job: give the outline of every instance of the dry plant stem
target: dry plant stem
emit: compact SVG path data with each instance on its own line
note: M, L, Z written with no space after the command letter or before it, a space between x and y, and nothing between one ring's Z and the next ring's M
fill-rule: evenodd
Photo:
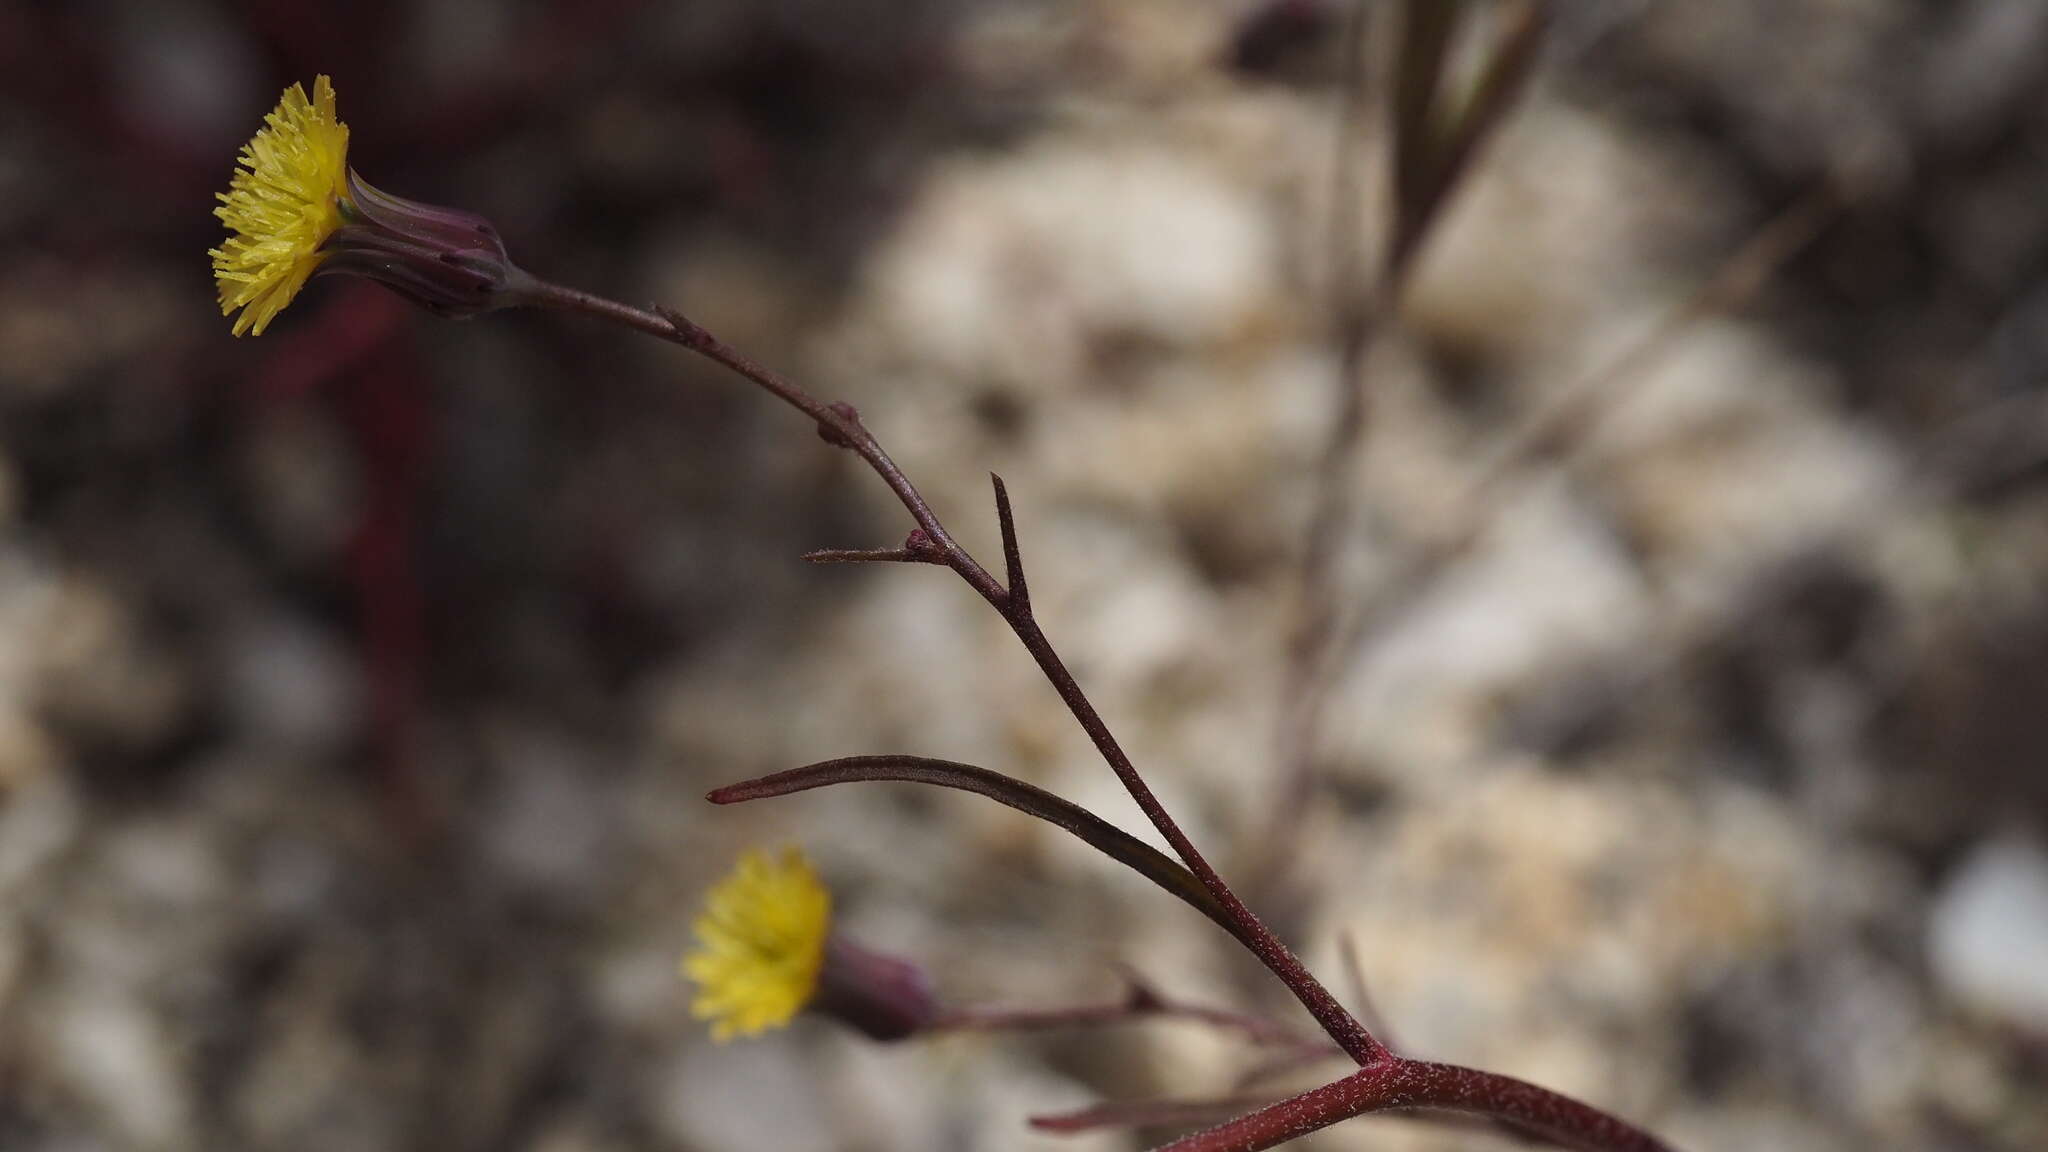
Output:
M827 441L858 453L906 507L925 539L913 536L904 551L942 550L945 562L1003 616L1137 804L1236 926L1234 934L1281 979L1343 1051L1361 1066L1354 1074L1165 1146L1161 1152L1256 1152L1366 1113L1404 1109L1445 1109L1497 1118L1583 1152L1668 1152L1665 1144L1608 1113L1510 1076L1395 1056L1366 1030L1232 892L1152 794L1030 613L1009 493L995 479L995 500L1012 591L996 580L955 541L849 405L825 403L673 312L652 312L545 282L531 294L536 303L605 318L678 344L733 370L810 417Z
M849 405L825 402L741 353L679 313L666 309L646 310L577 289L538 280L528 296L534 305L581 312L635 329L686 348L737 373L812 419L823 439L858 454L889 487L950 566L987 601L1002 611L1007 597L1004 587L953 540L917 490L863 425L857 412Z
M913 536L905 552L939 551L945 562L1001 614L1142 810L1225 912L1237 935L1298 998L1333 1041L1361 1066L1354 1074L1165 1146L1162 1152L1255 1152L1359 1115L1403 1109L1438 1109L1479 1114L1528 1129L1579 1152L1666 1152L1667 1146L1625 1122L1575 1100L1506 1076L1397 1057L1368 1032L1232 892L1162 807L1055 652L1030 612L1010 502L999 478L994 481L1011 593L954 541L938 518L848 405L824 402L731 348L679 314L638 309L570 288L541 283L532 291L532 303L601 317L681 345L733 370L813 419L825 440L855 452L883 479L914 518L924 537Z
M1254 891L1267 892L1281 879L1275 872L1288 862L1281 846L1294 842L1283 830L1297 824L1311 791L1310 761L1314 718L1293 702L1305 699L1300 689L1311 680L1332 612L1324 606L1335 597L1337 550L1352 512L1349 478L1362 443L1367 413L1363 366L1377 319L1380 295L1367 290L1358 253L1363 198L1360 120L1365 92L1365 48L1369 21L1367 0L1352 0L1342 34L1345 44L1333 161L1328 247L1338 261L1330 281L1337 339L1336 404L1316 471L1315 497L1300 564L1300 607L1287 647L1278 753L1280 777L1270 823L1255 845L1251 874Z
M1280 782L1255 879L1277 883L1286 861L1273 855L1295 840L1283 831L1297 824L1314 788L1313 746L1326 702L1327 665L1343 648L1336 643L1342 595L1337 562L1346 527L1356 517L1353 475L1367 430L1368 398L1364 369L1376 335L1400 297L1421 248L1482 144L1503 119L1526 82L1548 12L1541 0L1516 0L1484 70L1462 108L1449 115L1442 112L1444 63L1461 21L1462 5L1454 0L1410 0L1402 6L1399 51L1390 99L1392 107L1392 230L1375 285L1364 284L1357 248L1360 157L1357 126L1365 81L1366 3L1353 4L1347 29L1329 231L1332 249L1343 262L1331 283L1337 354L1337 401L1316 476L1316 499L1302 552L1299 613L1289 644L1277 754Z
M1036 1115L1027 1119L1031 1127L1044 1131L1067 1134L1105 1128L1166 1127L1186 1129L1212 1127L1274 1102L1270 1094L1193 1099L1166 1098L1105 1102L1069 1112ZM1459 1128L1526 1143L1551 1143L1493 1116L1437 1110L1382 1115L1422 1121L1435 1128Z
M1207 1006L1176 1004L1137 1008L1125 1001L1086 1005L1012 1008L978 1006L944 1012L926 1030L932 1031L1043 1031L1112 1025L1144 1019L1175 1019L1203 1023L1221 1029L1238 1032L1256 1045L1287 1048L1302 1056L1328 1057L1342 1054L1327 1041L1307 1039L1260 1017Z
M1306 1037L1282 1025L1251 1014L1169 998L1132 975L1128 994L1117 1000L1091 1004L1042 1008L971 1007L942 1013L930 1027L934 1030L973 1031L1032 1031L1110 1025L1143 1019L1186 1020L1237 1033L1258 1046L1283 1050L1290 1056L1327 1058L1343 1054L1326 1039Z
M857 453L893 492L946 563L1000 613L1142 811L1237 926L1246 945L1288 987L1331 1038L1362 1066L1387 1058L1389 1054L1229 888L1157 800L1040 628L1031 611L1006 491L998 478L995 485L1011 590L1000 583L954 540L925 500L879 444L850 405L825 402L737 351L679 313L641 309L575 289L540 281L530 293L533 304L593 315L677 344L729 368L811 418L826 441Z
M1668 1146L1646 1132L1570 1098L1509 1077L1450 1065L1388 1057L1344 1078L1160 1147L1156 1152L1259 1152L1356 1116L1382 1112L1424 1109L1476 1114L1516 1126L1578 1152L1670 1152Z
M901 548L897 549L827 549L817 550L804 554L803 559L808 562L822 564L900 563L923 563L945 565L945 559L920 550Z
M1232 920L1207 888L1180 862L1072 802L1029 784L979 766L915 756L870 754L824 761L721 787L707 794L707 801L722 805L785 796L821 787L860 782L905 782L954 789L979 795L1054 825L1143 876L1198 911L1249 948L1242 926Z
M1438 115L1441 92L1429 97L1410 123L1404 115L1400 137L1417 141L1412 146L1423 153L1423 161L1410 169L1407 156L1400 156L1396 176L1400 183L1396 237L1388 255L1388 279L1398 281L1478 148L1509 109L1527 80L1548 14L1544 0L1512 0L1496 48L1462 107L1450 116ZM1428 69L1431 82L1439 80L1446 37L1454 29L1434 27L1437 21L1455 25L1455 5L1441 0L1410 0L1409 27L1425 26L1423 51L1435 54Z

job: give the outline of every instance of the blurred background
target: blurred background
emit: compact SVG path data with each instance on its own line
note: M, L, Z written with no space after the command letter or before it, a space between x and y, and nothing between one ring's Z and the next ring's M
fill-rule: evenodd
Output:
M995 616L943 570L806 568L806 549L892 545L909 525L878 483L774 402L668 346L569 316L517 313L441 322L360 281L316 280L265 337L233 340L213 301L214 194L281 87L333 74L357 169L383 189L488 215L527 269L630 301L665 301L824 395L850 399L971 549L997 554L986 472L1009 480L1041 621L1172 811L1346 998L1340 942L1405 1050L1519 1075L1615 1109L1691 1149L2048 1148L2048 7L2030 0L1587 0L1555 4L1529 79L1449 203L1361 374L1371 397L1328 605L1352 628L1305 747L1310 798L1290 808L1284 759L1304 545L1340 389L1337 282L1386 244L1387 106L1340 99L1343 11L1319 0L444 0L0 4L0 1148L37 1152L1138 1148L1169 1133L1034 1134L1022 1118L1108 1099L1223 1096L1258 1053L1185 1023L876 1046L820 1023L714 1047L674 973L701 891L748 845L802 844L862 940L927 962L952 1002L1062 1005L1114 996L1125 962L1166 991L1297 1018L1206 921L1057 832L976 798L879 785L717 810L700 799L715 784L843 754L894 751L962 759L1030 779L1137 831L1143 822ZM1487 1136L1365 1119L1311 1141L1329 1150L1503 1147ZM1388 22L1372 19L1366 91L1383 93ZM1500 14L1473 3L1475 45Z

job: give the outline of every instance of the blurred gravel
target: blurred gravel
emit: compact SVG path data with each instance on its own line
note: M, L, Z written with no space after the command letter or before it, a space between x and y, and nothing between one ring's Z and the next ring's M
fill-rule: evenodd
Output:
M205 279L209 197L277 86L334 71L362 170L385 187L491 215L529 268L629 299L660 298L861 412L971 549L996 554L987 472L1010 484L1040 618L1161 796L1230 875L1267 826L1294 569L1335 384L1326 294L1334 103L1314 19L1259 78L1223 67L1259 4L1116 0L370 6L111 3L18 11L0 23L0 238L0 1147L31 1152L114 1150L1130 1149L1135 1136L1033 1134L1023 1117L1117 1097L1222 1095L1257 1056L1200 1028L1159 1023L1096 1035L964 1036L878 1049L811 1021L751 1043L712 1046L673 971L700 891L749 844L799 842L818 860L852 932L928 963L951 999L1053 1004L1108 996L1125 961L1170 992L1290 1012L1202 920L1050 829L969 797L870 787L721 810L700 800L714 784L841 754L899 751L985 763L1151 833L999 622L940 570L804 568L803 550L892 544L906 528L884 491L785 412L671 349L539 314L441 324L360 285L317 282L263 340L231 342ZM1535 85L1464 188L1373 359L1351 595L1380 597L1405 555L1469 528L1472 546L1345 660L1315 759L1326 785L1296 830L1304 885L1295 942L1345 996L1338 941L1356 940L1371 997L1406 1050L1522 1075L1614 1108L1692 1149L2048 1148L2048 416L2048 14L2029 0L1606 1L1564 6ZM1528 420L1673 313L1768 219L1825 183L1846 206L1759 295L1699 322L1465 524L1458 494ZM1392 1119L1343 1125L1304 1146L1427 1151L1499 1143Z

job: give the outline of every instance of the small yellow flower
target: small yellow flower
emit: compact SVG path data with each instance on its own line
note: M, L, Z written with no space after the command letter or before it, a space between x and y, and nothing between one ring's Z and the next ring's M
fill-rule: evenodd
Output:
M317 76L311 101L298 83L285 90L277 108L267 116L265 125L243 148L228 191L214 212L233 233L219 248L210 250L223 316L243 308L232 329L237 337L248 330L260 335L274 316L288 305L325 257L322 247L341 224L342 205L348 200L347 127L337 119L335 94L328 75Z
M692 926L700 946L685 957L681 968L699 988L691 1009L695 1017L711 1021L713 1038L720 1041L784 1026L815 996L830 926L830 896L801 852L791 847L777 859L750 850L731 873L708 893L705 910Z

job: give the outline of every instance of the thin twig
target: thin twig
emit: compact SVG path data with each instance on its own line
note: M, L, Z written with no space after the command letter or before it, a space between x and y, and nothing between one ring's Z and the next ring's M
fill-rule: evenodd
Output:
M1012 509L1005 484L999 475L991 473L1006 564L1006 584L1010 603L1014 611L1029 613L1030 608L1028 591Z
M954 789L980 795L1059 827L1117 862L1122 863L1196 909L1249 947L1242 926L1228 916L1212 894L1184 865L1077 804L1030 784L980 766L908 755L867 755L828 760L721 787L707 794L707 801L722 805L779 797L817 788L857 782L907 782Z
M1362 1068L1344 1078L1259 1109L1218 1126L1164 1145L1156 1152L1258 1152L1354 1117L1377 1112L1427 1109L1480 1115L1524 1128L1563 1147L1584 1152L1670 1152L1669 1146L1646 1132L1587 1105L1515 1078L1434 1062L1391 1058Z
M1337 349L1334 410L1315 472L1315 500L1302 545L1296 615L1287 643L1276 754L1277 778L1267 826L1259 831L1248 861L1249 889L1272 900L1286 890L1281 872L1293 858L1288 849L1311 788L1305 725L1294 719L1295 705L1318 663L1335 596L1337 560L1344 527L1354 516L1351 477L1364 436L1367 402L1362 380L1364 364L1385 295L1366 285L1360 246L1364 194L1361 120L1365 103L1367 38L1370 5L1364 0L1350 0L1345 21L1327 233L1336 264L1330 274L1328 310Z
M1447 121L1444 127L1432 122L1421 126L1435 144L1413 176L1413 204L1404 196L1399 203L1400 219L1388 257L1388 281L1399 283L1417 250L1478 149L1503 118L1526 84L1547 19L1547 6L1540 0L1514 0L1494 51L1465 104L1453 118L1437 117L1433 108L1427 112L1431 119ZM1433 8L1442 0L1417 0L1410 7Z
M1239 1034L1259 1047L1283 1049L1294 1055L1314 1055L1324 1058L1343 1054L1326 1039L1307 1037L1283 1025L1249 1013L1169 998L1133 973L1128 975L1128 992L1119 999L1090 1004L1044 1007L1013 1007L979 1006L943 1012L931 1026L934 1030L975 1031L1035 1031L1111 1025L1147 1019L1173 1019L1197 1022Z
M1000 613L1137 805L1236 927L1241 941L1283 982L1337 1044L1362 1066L1389 1055L1385 1047L1364 1028L1222 879L1157 799L1044 633L1031 610L1027 596L1013 597L947 530L932 509L848 404L823 402L793 382L739 352L681 314L669 309L645 310L561 285L537 281L531 291L532 304L593 315L672 342L731 369L813 420L822 437L859 455L891 490L955 572Z
M944 556L903 548L893 549L821 549L805 553L801 558L807 562L818 564L909 563L918 563L942 565L946 563Z
M796 385L757 364L676 313L645 311L568 288L542 284L534 288L533 303L596 315L675 342L727 366L810 417L826 441L858 453L890 488L952 569L1000 613L1128 791L1216 905L1224 924L1294 993L1336 1045L1360 1065L1354 1074L1167 1145L1168 1152L1254 1152L1363 1113L1418 1108L1472 1112L1539 1132L1566 1147L1591 1152L1665 1152L1666 1145L1624 1121L1562 1095L1495 1073L1398 1057L1352 1016L1218 876L1151 792L1039 627L1025 595L1012 595L956 542L848 404L821 402ZM1007 495L997 481L999 516L1005 526L1006 552L1015 552L1015 533ZM1012 560L1010 576L1021 578L1021 562Z
M1461 5L1451 0L1409 0L1403 7L1392 95L1392 229L1380 267L1379 282L1368 289L1357 270L1358 187L1357 120L1364 86L1364 3L1354 4L1338 123L1339 139L1329 231L1343 269L1332 281L1337 353L1337 401L1315 479L1315 502L1302 551L1297 616L1288 644L1276 752L1279 786L1251 871L1257 890L1284 888L1286 853L1314 787L1314 744L1327 692L1323 670L1338 647L1343 599L1338 561L1348 526L1356 519L1354 475L1367 430L1368 392L1364 371L1375 339L1399 299L1420 251L1483 142L1491 136L1527 82L1548 12L1543 0L1517 0L1474 91L1454 116L1442 114L1444 61L1460 24Z

